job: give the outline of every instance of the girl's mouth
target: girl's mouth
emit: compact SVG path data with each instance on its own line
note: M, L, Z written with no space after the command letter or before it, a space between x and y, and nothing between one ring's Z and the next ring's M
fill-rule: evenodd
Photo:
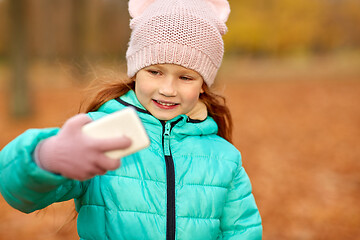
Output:
M153 101L155 104L157 106L164 109L172 109L179 105L178 103L166 102L158 100L153 99Z

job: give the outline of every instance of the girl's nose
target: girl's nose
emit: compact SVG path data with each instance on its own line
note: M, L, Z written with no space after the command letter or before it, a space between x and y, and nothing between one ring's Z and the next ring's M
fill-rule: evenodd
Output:
M172 97L176 96L177 93L175 84L175 80L171 77L170 76L165 78L164 79L161 83L159 87L159 93L164 96L168 97Z

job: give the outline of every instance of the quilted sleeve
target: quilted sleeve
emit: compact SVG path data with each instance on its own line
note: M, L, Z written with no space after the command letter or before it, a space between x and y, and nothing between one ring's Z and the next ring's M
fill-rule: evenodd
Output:
M37 144L42 140L57 134L59 130L58 128L49 128L47 129L30 129L16 138L1 150L0 155L0 191L5 200L13 207L23 212L28 213L44 208L55 202L64 201L74 198L81 195L83 190L82 182L68 179L56 174L43 170L37 166L33 159L33 153Z
M223 234L223 239L230 240L234 239L239 240L262 240L262 226L261 219L252 191L250 180L245 170L241 165L241 161L239 156L239 162L237 170L232 182L229 187L226 201L221 219L221 227Z

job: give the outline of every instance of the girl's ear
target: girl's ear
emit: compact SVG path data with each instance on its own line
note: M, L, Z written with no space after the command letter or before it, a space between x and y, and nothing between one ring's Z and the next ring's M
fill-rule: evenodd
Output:
M207 1L217 15L217 16L224 24L227 21L230 13L230 6L227 0L207 0Z
M200 90L200 94L201 94L205 92L204 88L205 90L206 84L203 80L203 82L202 86Z
M145 9L156 0L129 0L128 6L129 10L129 13L132 18L134 18L142 14Z

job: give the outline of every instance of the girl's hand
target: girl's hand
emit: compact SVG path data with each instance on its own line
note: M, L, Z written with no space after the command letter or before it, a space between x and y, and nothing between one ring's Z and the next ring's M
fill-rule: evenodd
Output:
M81 127L92 121L90 117L85 114L78 114L65 122L58 135L49 138L39 143L35 151L35 161L42 169L61 175L68 178L75 179L83 181L91 178L97 175L104 175L107 171L117 169L120 165L120 159L112 159L106 156L105 152L118 149L125 149L131 145L131 140L125 137L108 139L97 139L91 138L82 133Z

